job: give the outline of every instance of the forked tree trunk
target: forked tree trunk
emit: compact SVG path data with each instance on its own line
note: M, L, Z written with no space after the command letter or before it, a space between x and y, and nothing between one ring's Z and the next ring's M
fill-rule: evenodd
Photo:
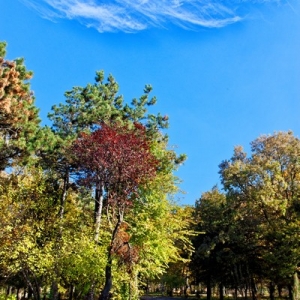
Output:
M40 290L40 286L35 277L33 274L29 274L31 273L29 270L25 269L23 269L22 272L24 278L26 283L27 283L28 288L32 291L33 296L35 300L41 300ZM33 277L31 281L31 276ZM32 281L33 279L33 283Z

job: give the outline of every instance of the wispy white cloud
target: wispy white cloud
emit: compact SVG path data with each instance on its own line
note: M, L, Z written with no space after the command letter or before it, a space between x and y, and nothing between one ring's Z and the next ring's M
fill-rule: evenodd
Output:
M19 0L39 12L45 18L53 20L64 18L76 20L89 27L95 27L99 32L114 31L134 32L151 27L167 27L169 23L185 28L194 28L199 26L212 28L225 26L242 20L243 17L239 15L239 8L248 2L275 2L280 0L227 0L223 1L219 0L104 0Z

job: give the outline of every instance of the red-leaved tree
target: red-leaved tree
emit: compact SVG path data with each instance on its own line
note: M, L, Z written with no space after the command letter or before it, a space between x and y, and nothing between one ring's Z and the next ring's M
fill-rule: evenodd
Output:
M145 127L139 123L133 124L133 128L123 125L113 124L109 125L102 123L99 129L90 134L83 133L79 139L75 142L71 150L80 173L80 182L89 186L95 186L96 191L95 196L95 240L98 241L103 203L103 198L106 197L108 206L113 210L116 216L116 220L112 231L111 242L108 252L108 259L106 269L106 282L99 299L108 299L112 284L112 274L111 270L112 256L116 250L116 242L126 210L130 208L132 201L138 197L139 186L148 180L155 176L158 162L150 150L150 142L147 136ZM132 248L128 247L128 251Z

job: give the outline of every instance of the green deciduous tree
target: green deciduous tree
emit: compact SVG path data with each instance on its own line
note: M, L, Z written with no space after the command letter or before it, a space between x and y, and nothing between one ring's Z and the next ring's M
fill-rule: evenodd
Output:
M1 256L1 268L7 277L19 274L23 279L27 288L34 296L37 300L41 298L40 291L41 285L47 283L52 274L54 258L53 255L53 248L56 232L56 222L57 206L55 205L58 196L51 186L47 184L46 178L40 170L36 169L17 171L1 179L0 194L1 200L0 204L1 208L1 234L0 238L1 242L0 252Z
M236 192L249 203L247 212L255 218L259 236L261 243L261 254L263 259L266 264L266 273L270 280L277 281L286 278L292 278L294 273L297 272L298 263L299 233L296 229L299 224L299 187L300 166L299 162L300 146L300 141L290 132L281 132L268 136L262 136L252 142L252 156L248 159L240 160L238 163L234 161L222 164L221 169L224 184L229 192Z
M236 147L231 159L223 161L220 166L221 181L224 187L224 194L214 191L203 194L198 204L200 216L200 227L207 233L203 236L199 236L197 248L201 252L200 261L205 257L204 253L201 249L208 249L208 258L214 258L214 264L207 264L209 272L213 272L212 266L216 266L224 274L229 271L227 278L231 277L235 286L251 290L253 299L257 297L256 283L261 279L268 281L270 286L270 297L274 299L274 285L291 285L294 281L293 296L297 300L297 284L299 261L299 204L299 170L300 141L290 132L280 132L272 135L262 136L251 143L252 156L248 157L241 147ZM209 236L210 231L213 235Z

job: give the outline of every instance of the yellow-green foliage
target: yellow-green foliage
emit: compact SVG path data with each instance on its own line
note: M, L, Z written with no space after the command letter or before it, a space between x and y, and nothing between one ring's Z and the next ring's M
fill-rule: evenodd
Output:
M29 269L37 275L48 274L52 267L53 261L52 253L53 243L53 237L55 233L55 222L57 210L55 206L55 193L50 193L49 188L46 184L45 178L40 170L22 171L20 170L12 174L1 177L0 190L0 223L1 228L0 241L0 254L2 258L1 263L4 269L11 273L15 273L24 268Z

